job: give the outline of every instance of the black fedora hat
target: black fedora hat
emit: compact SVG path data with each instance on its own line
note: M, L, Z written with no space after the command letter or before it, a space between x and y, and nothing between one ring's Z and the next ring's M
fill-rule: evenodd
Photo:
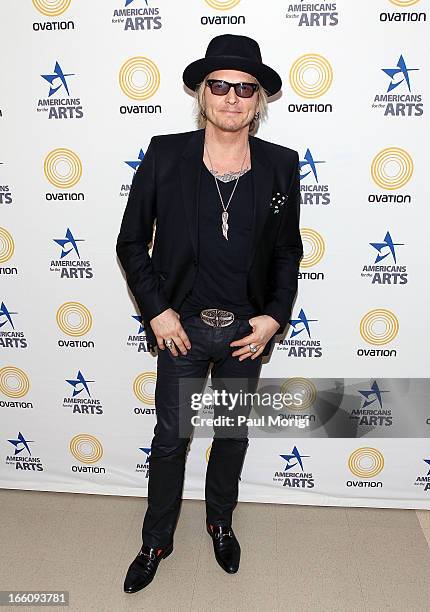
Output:
M253 75L267 92L270 97L275 94L282 88L282 80L278 73L267 65L263 64L259 44L254 40L246 36L229 34L218 35L210 41L204 58L194 61L186 67L183 73L183 81L188 88L195 90L208 74L215 70L228 69L239 70Z

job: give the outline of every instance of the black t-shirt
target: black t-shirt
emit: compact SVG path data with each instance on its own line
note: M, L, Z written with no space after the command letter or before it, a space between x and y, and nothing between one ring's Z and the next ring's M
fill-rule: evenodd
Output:
M200 187L198 244L199 260L196 278L191 294L186 297L179 310L182 319L193 314L199 314L201 310L208 308L217 308L233 312L237 318L249 318L257 314L255 307L249 301L247 295L247 255L251 245L251 236L254 200L252 177L252 168L240 177L234 194L227 210L229 214L228 225L228 241L224 237L222 231L222 207L214 177L203 162ZM226 206L236 181L218 182L224 203Z

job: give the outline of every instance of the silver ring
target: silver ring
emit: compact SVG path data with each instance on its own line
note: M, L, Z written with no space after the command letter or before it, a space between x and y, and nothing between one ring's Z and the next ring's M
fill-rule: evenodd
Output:
M251 344L248 345L251 353L254 353L258 351L258 346L255 345L251 343Z
M173 340L171 339L168 339L164 340L165 344L169 349L172 348L173 344Z

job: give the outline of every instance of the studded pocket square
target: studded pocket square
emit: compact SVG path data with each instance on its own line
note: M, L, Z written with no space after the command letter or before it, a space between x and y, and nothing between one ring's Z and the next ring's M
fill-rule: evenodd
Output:
M288 198L288 195L285 195L280 192L275 192L277 193L274 193L270 202L270 207L272 211L273 215L279 213L281 209L284 205Z

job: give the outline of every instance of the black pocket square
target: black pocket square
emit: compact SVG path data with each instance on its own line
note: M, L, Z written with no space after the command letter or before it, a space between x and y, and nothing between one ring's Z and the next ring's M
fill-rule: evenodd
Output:
M270 204L270 208L271 208L273 214L278 214L281 209L284 205L287 199L288 199L288 195L285 195L280 192L275 192L272 197Z

